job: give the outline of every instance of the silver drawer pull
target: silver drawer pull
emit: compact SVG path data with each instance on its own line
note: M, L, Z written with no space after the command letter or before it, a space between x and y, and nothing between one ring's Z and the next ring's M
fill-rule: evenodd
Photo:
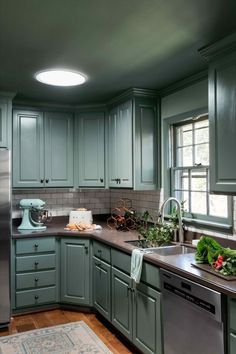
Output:
M39 262L37 261L35 261L35 266L38 266Z
M37 278L35 278L35 282L38 282L40 280Z
M35 244L34 247L37 248L40 246L37 244Z
M38 295L35 295L35 300L36 300L40 297Z

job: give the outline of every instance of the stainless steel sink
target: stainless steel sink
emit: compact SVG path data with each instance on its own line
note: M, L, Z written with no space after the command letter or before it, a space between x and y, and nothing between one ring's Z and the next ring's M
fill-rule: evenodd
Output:
M163 256L177 255L193 253L197 250L196 249L188 246L172 243L170 244L157 247L148 247L146 241L147 240L132 240L128 241L124 241L136 247L141 249L146 253L153 254L157 254Z
M149 249L151 250L155 248L156 249L160 247L162 248L164 247L168 247L176 245L174 244L176 243L172 243L165 245L157 247L153 247L149 246L146 240L127 240L129 241L124 241L124 242L132 245L141 249Z
M173 246L165 247L167 246L161 247L144 249L144 251L148 251L146 252L151 253L157 254L163 256L177 255L193 253L196 251L195 249L187 246L181 245L171 245Z

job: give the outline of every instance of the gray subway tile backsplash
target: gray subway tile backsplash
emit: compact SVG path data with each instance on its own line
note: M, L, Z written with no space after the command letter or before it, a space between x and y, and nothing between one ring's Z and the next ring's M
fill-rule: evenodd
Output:
M163 191L158 190L156 191L138 191L119 189L85 189L51 188L49 189L13 190L12 204L13 218L22 216L19 207L19 203L22 198L39 198L45 201L46 203L45 207L50 210L53 216L58 216L69 215L69 212L73 209L83 207L92 210L93 214L109 214L113 208L117 206L119 200L122 199L127 201L127 197L130 200L128 204L131 204L133 208L138 212L143 212L147 210L155 217L157 217L158 211L163 200ZM234 236L236 241L236 197L234 197L234 234L230 236L231 240Z

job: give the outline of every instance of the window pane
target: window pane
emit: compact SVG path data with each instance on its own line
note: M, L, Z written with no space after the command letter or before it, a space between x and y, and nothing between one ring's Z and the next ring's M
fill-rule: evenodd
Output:
M209 145L208 143L206 144L196 145L195 148L195 163L197 164L201 163L203 165L209 165Z
M200 191L207 191L207 176L206 169L200 169L196 170L192 170L191 173L191 190Z
M207 194L203 192L191 192L191 210L190 212L198 214L206 214L207 212L207 197L206 199Z
M191 123L189 124L185 124L181 127L184 132L187 131L194 129L193 128L193 124Z
M175 191L174 194L175 198L177 198L181 203L183 200L184 204L184 211L189 212L189 193L186 191Z
M192 166L193 162L193 149L191 145L190 147L186 147L180 148L177 149L177 167Z
M185 202L184 207L185 211L201 219L201 215L207 216L211 220L216 220L216 218L229 218L228 201L228 197L219 195L209 195L209 122L207 114L198 119L192 119L191 123L186 121L181 125L179 124L174 127L173 131L175 135L173 141L176 144L173 146L174 150L172 191L174 196L181 202Z
M182 146L191 145L193 144L193 137L192 130L188 131L183 131L183 129L182 128L178 128L177 131L177 145L178 147Z
M188 190L189 188L189 183L188 170L178 170L176 171L175 172L175 189L184 190L182 189Z
M199 191L206 191L207 189L207 185L206 178L192 178L192 190Z
M223 217L227 217L228 215L228 209L227 196L221 195L209 195L209 203L210 215L214 216Z
M208 142L209 140L209 131L208 126L207 128L197 129L195 132L195 142L196 144Z
M196 129L204 127L208 127L209 125L209 121L208 119L204 119L204 120L197 122L194 123L194 128Z

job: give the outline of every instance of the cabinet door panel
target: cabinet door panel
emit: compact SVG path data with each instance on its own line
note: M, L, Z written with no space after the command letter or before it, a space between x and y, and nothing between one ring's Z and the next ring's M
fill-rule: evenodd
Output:
M112 321L113 325L119 329L121 333L122 333L128 338L132 341L132 296L131 287L132 281L130 277L122 272L121 272L114 268L112 268Z
M118 178L117 161L118 152L117 147L117 128L118 110L119 109L115 108L114 109L110 111L109 116L109 134L108 132L109 140L108 156L109 158L108 166L109 168L109 186L112 187L117 187L116 179Z
M236 141L235 137L236 133L236 61L236 55L233 55L228 58L221 60L216 64L213 63L209 75L209 111L210 133L210 164L211 168L210 181L210 188L212 192L232 193L236 191L236 166L235 161Z
M121 181L118 187L132 187L133 185L132 176L133 178L133 152L132 147L133 149L132 128L132 102L128 101L119 107L119 112L117 124L117 157L116 155L117 160L118 168L117 166L118 173L118 177Z
M78 121L79 119L77 133L79 133L78 151L79 159L79 186L86 187L105 187L105 139L104 112L88 112L79 114Z
M93 257L93 290L94 302L94 306L106 319L111 320L111 283L110 279L111 273L111 266L102 261L95 257Z
M42 187L42 182L44 178L44 150L43 127L43 116L41 112L18 111L14 111L13 116L13 183L13 187Z
M2 148L6 148L10 150L12 149L11 143L12 141L12 98L15 96L11 94L0 94L0 147Z
M145 189L149 190L156 189L157 185L157 164L159 161L159 156L157 156L157 147L160 143L157 138L158 136L158 128L156 112L157 101L156 98L139 97L135 97L135 109L134 107L135 115L135 160L134 183L134 188L143 190Z
M143 352L149 354L158 354L162 353L161 340L161 333L160 302L160 294L156 291L149 287L141 283L137 286L135 294L134 307L133 340L134 344Z
M45 114L45 180L48 186L59 187L66 187L73 186L73 119L72 114L68 113L63 113L49 112Z
M6 103L0 101L0 147L6 147L8 146L7 137L7 103Z
M89 296L89 273L90 275L89 266L89 240L82 240L62 239L61 242L61 300L65 302L88 305L90 301Z
M127 101L110 111L109 118L109 185L111 187L124 187L131 188L133 185L133 153L132 146L133 142L132 135L132 101ZM119 181L117 184L117 179Z

